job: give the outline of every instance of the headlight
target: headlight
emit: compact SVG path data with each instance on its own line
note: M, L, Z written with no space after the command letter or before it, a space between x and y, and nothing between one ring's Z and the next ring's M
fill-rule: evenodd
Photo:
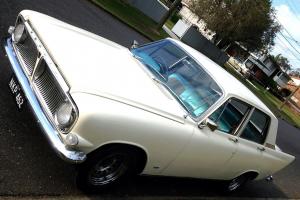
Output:
M62 128L60 129L65 130L69 128L73 123L75 119L75 112L71 103L67 102L65 102L58 108L55 114L55 120L59 128Z
M17 43L21 43L26 39L27 35L26 31L25 26L24 24L18 24L14 30L13 37L13 41Z

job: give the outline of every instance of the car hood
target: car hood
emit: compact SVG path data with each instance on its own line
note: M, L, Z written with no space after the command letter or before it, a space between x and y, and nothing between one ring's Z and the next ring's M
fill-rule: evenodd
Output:
M115 100L141 108L167 117L182 122L186 113L175 99L160 85L154 81L149 73L141 63L133 57L130 51L126 48L108 40L96 35L65 23L45 15L31 11L23 12L24 18L28 20L60 71L70 87L71 93L82 92L109 98Z

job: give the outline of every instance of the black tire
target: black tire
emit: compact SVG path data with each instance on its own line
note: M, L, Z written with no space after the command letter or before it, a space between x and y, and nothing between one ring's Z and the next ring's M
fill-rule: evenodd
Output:
M224 190L226 193L230 193L234 192L238 190L247 183L250 179L250 177L246 174L242 174L244 175L241 175L231 180L226 182L224 185Z
M115 147L104 149L100 151L88 155L88 159L82 164L78 168L78 173L76 179L77 186L81 189L86 192L99 192L120 183L125 180L129 177L135 174L135 172L137 161L137 155L135 151L125 147L121 147L115 146Z

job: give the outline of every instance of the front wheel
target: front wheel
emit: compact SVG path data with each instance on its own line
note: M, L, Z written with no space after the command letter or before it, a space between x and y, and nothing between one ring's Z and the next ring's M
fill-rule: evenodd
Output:
M127 177L134 174L134 170L136 165L136 157L134 152L128 149L124 148L113 147L115 148L110 148L91 155L86 162L79 166L77 178L77 185L82 189L86 191L93 192L99 191L106 188L119 183Z

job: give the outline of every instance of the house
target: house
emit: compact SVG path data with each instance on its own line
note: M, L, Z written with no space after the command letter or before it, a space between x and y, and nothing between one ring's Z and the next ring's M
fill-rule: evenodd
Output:
M271 84L272 80L273 80L277 83L279 87L285 87L290 79L290 78L287 73L283 71L279 65L274 61L272 57L265 55L258 57L257 57L253 54L248 57L244 63L245 67L248 69L251 76L253 78L262 85L266 87L270 84Z
M286 87L286 88L292 92L292 95L290 99L291 100L293 101L294 105L296 105L298 109L296 110L300 110L299 107L300 109L300 90L298 89L300 86L300 78L295 76L292 76L290 81L288 83Z
M242 63L252 54L247 50L247 48L240 44L241 43L235 42L229 46L226 50L226 53L230 56Z
M279 86L282 88L286 87L288 83L291 79L289 75L285 72L283 71L279 71L274 77L273 79L278 85Z

